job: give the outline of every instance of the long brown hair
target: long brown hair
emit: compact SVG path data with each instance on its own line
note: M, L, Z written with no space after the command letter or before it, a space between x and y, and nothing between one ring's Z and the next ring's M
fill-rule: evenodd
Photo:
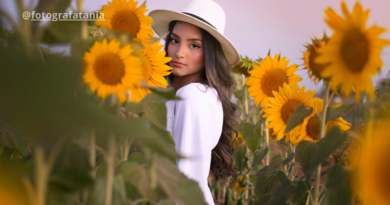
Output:
M223 125L222 132L218 144L212 151L211 165L210 169L215 179L218 180L224 181L231 176L235 179L237 176L237 171L235 166L233 163L233 148L232 137L237 135L237 132L234 127L237 123L234 116L237 109L236 105L229 100L228 95L228 90L233 84L233 80L231 74L231 68L223 52L221 44L211 35L206 31L200 28L202 33L204 52L205 69L202 78L199 82L213 88L215 88L222 103L224 116L223 119ZM168 47L170 40L170 36L177 21L172 21L169 26L168 34L166 38L165 47L166 55L168 55ZM166 77L170 85L173 81L174 75L172 73Z

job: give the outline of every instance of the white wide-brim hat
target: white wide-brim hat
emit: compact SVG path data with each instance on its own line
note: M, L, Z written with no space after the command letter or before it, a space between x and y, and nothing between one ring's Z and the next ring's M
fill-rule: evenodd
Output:
M182 8L179 12L168 10L152 10L149 14L153 19L152 27L158 36L164 39L168 33L169 26L170 22L175 21L181 21L189 23L194 25L205 30L218 40L222 47L224 53L229 63L232 67L236 65L240 62L240 56L237 50L231 42L223 35L225 27L226 19L225 13L221 7L216 3L211 0L192 0Z

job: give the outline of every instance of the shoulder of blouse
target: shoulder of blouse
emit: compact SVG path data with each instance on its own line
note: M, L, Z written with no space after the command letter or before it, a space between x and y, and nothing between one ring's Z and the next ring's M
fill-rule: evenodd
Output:
M220 102L216 89L208 86L201 83L195 82L196 83L191 83L181 88L177 91L176 96L180 97L183 101L200 102L216 103Z

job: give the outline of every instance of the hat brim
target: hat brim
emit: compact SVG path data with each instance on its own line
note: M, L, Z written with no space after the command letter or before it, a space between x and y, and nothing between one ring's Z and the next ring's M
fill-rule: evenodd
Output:
M167 10L152 10L149 14L154 21L151 25L157 35L164 39L165 39L167 34L168 34L168 30L170 22L175 21L181 21L192 24L207 31L220 42L223 51L227 60L231 67L237 65L240 61L240 56L237 50L229 40L223 35L211 26L206 23L188 15L181 13L173 11Z

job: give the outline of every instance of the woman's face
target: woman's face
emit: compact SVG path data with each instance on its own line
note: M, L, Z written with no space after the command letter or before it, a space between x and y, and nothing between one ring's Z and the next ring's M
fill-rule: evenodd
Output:
M178 76L185 76L202 72L204 68L204 51L201 30L197 27L191 24L183 22L177 22L174 27L172 33L170 37L170 41L168 45L168 56L172 58L171 62L169 62L170 67L172 67L172 71L173 75Z

